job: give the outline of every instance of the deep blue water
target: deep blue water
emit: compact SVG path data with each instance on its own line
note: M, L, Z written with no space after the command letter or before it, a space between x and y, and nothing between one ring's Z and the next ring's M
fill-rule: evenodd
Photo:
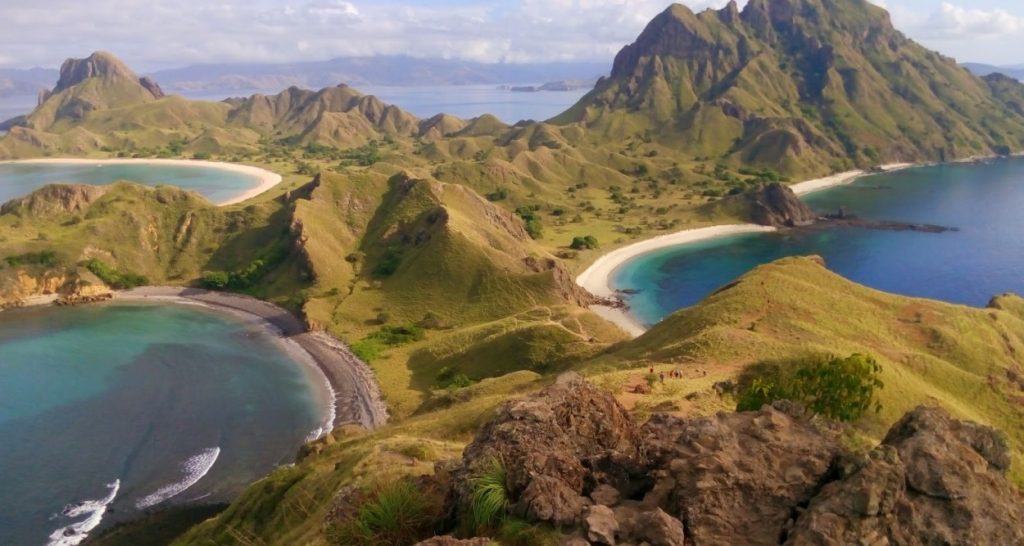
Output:
M885 291L977 306L985 305L994 294L1024 291L1024 159L1017 158L976 165L947 165L918 168L862 178L852 184L808 195L805 199L816 211L835 211L841 204L864 218L930 223L957 228L961 231L938 234L845 228L736 236L667 249L636 258L613 273L613 286L641 291L628 299L633 315L646 324L653 324L675 311L691 305L760 264L788 256L817 254L824 257L829 268L849 279Z
M324 420L324 397L310 371L293 361L259 326L192 306L117 303L69 308L38 308L0 312L0 545L75 544L73 537L61 542L47 538L64 527L101 520L105 523L122 520L153 506L196 499L225 500L278 465L291 462L303 441ZM61 516L66 505L86 504L71 517Z
M191 165L164 165L122 164L60 164L0 163L0 203L28 194L41 187L53 183L74 183L102 185L121 180L127 180L147 185L170 185L198 192L214 203L227 201L257 186L260 181L251 175L210 167Z

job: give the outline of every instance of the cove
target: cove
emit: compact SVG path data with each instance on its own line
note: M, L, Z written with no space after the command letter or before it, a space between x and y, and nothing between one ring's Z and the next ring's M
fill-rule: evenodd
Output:
M884 291L981 307L994 295L1007 292L1024 293L1024 169L1024 159L1012 158L977 164L956 164L921 167L861 178L852 183L808 195L803 199L817 212L833 212L843 205L852 213L868 219L906 221L956 227L961 231L938 234L839 228L735 236L664 249L637 257L621 266L611 276L614 288L636 293L626 297L632 315L648 327L670 314L693 304L757 266L790 255L821 255L831 270L854 281Z
M48 184L69 183L103 185L122 180L127 180L150 186L167 185L198 192L213 203L223 203L232 202L263 187L267 183L259 174L259 169L230 165L219 167L208 164L180 161L154 162L150 161L120 162L116 160L97 162L63 160L59 163L33 162L0 162L0 203L26 195ZM265 176L277 176L264 171Z
M30 308L0 312L0 488L0 544L75 544L95 525L127 520L145 510L180 502L227 500L278 465L292 462L299 447L323 420L324 404L313 373L294 361L260 325L196 305L131 303L111 303L70 308Z

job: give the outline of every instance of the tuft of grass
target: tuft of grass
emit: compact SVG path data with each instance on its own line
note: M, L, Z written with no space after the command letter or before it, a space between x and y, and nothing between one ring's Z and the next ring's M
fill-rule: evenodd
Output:
M507 485L507 472L502 461L496 458L489 460L488 465L482 474L473 479L472 483L473 491L471 502L470 522L476 532L491 528L502 523L509 509L510 501Z
M503 546L554 546L560 543L561 535L555 529L545 526L532 524L516 518L508 518L503 523L498 531Z
M370 501L362 505L355 516L342 524L334 526L327 531L327 538L333 544L342 545L389 546L403 544L413 544L432 534L436 520L436 505L412 480L402 479L384 486L378 490Z

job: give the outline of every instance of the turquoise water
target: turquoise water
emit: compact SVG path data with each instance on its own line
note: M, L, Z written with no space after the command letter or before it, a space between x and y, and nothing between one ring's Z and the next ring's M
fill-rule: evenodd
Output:
M194 306L116 303L72 308L40 308L0 312L0 541L2 545L75 544L72 537L60 542L59 530L73 525L87 527L102 517L103 524L126 519L144 510L170 503L199 499L225 500L278 465L291 462L307 435L318 427L324 416L311 372L296 363L256 325Z
M949 165L919 168L866 177L847 185L812 194L804 199L818 212L834 211L841 205L866 218L928 223L960 228L959 232L937 234L845 228L736 236L663 250L636 258L613 272L613 286L640 291L628 299L634 317L651 326L672 312L696 303L721 286L759 265L787 256L816 254L824 257L829 269L857 282L890 292L982 307L996 294L1007 292L1024 293L1024 159L1018 158L977 165Z
M121 180L128 180L151 186L170 185L198 192L214 203L227 201L259 185L259 179L248 174L203 166L183 165L110 164L101 166L94 164L56 164L0 163L0 203L26 195L43 186L53 183L76 183L102 185Z

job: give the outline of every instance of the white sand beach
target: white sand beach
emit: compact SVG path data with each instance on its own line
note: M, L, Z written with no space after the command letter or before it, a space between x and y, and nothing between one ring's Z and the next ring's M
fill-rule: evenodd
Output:
M259 182L256 186L226 201L215 203L219 206L226 206L236 204L255 197L280 184L283 179L280 175L261 168L247 165L201 160L177 159L123 159L119 158L105 159L48 158L35 159L0 161L0 164L76 164L109 165L124 164L199 167L217 169L244 174L256 178Z
M853 170L821 178L809 180L791 185L790 188L799 196L806 195L821 190L851 183L861 177L875 173L862 170ZM894 163L880 166L878 172L890 172L918 166L913 163Z
M775 228L751 224L739 224L737 225L719 225L682 231L638 242L612 251L600 257L577 277L576 283L591 293L603 299L614 299L618 296L610 280L617 269L627 262L641 255L664 248L678 246L720 237L749 233L775 232ZM873 173L861 170L855 170L798 183L790 186L797 195L805 195L829 188L850 183L859 178ZM603 318L614 323L633 337L638 337L646 331L645 327L625 309L601 305L591 306L591 310ZM912 163L894 163L881 166L878 172L890 172L917 166Z
M759 233L775 231L772 227L749 224L721 225L686 230L656 237L619 248L600 257L576 279L576 283L598 297L611 299L617 296L611 281L614 271L630 260L639 256L659 249L677 246L720 237L749 233ZM635 338L646 330L638 321L622 309L605 306L592 306L592 310L604 318L613 322Z

